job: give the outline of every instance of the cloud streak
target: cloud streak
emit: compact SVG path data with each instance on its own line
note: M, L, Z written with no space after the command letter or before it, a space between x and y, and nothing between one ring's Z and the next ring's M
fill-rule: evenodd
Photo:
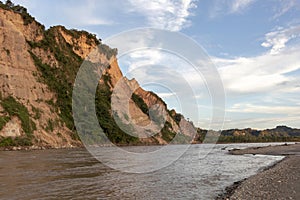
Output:
M50 1L42 1L34 0L30 1L22 0L17 0L15 1L31 9L33 13L36 17L40 17L43 21L48 23L47 26L51 26L53 25L60 24L74 27L83 26L111 25L113 25L116 23L111 17L109 10L113 8L117 10L117 7L101 1L93 0L79 1L81 0L65 1L60 1L56 0ZM53 16L50 18L46 16ZM109 3L113 4L112 2Z
M133 0L129 0L129 1L133 7L130 11L132 12L136 12L145 16L148 22L148 25L155 28L159 28L168 30L173 31L179 31L184 28L190 25L191 22L187 19L191 14L191 9L196 7L192 0L179 0L181 1L173 0L157 0L149 1L145 0L137 1Z
M281 27L274 31L270 32L265 35L265 40L267 40L260 45L267 48L271 48L270 53L270 54L274 55L278 54L281 50L285 48L286 44L291 40L300 36L300 25L296 25L298 26L293 26L289 28L285 29L284 29Z
M266 41L262 45L266 47L271 47L270 51L261 55L252 57L241 57L230 59L214 58L214 61L219 68L219 71L224 82L227 91L235 93L259 93L273 91L298 91L297 82L299 78L288 74L300 69L300 45L295 45L287 47L286 44L293 38L300 37L300 26L295 26L287 29L284 29L266 34Z
M294 8L300 7L299 2L296 1L298 0L281 0L279 1L280 5L279 8L277 8L276 12L272 19L275 19L280 17L285 14L289 11Z
M214 0L213 3L214 4L211 10L210 11L210 18L216 18L220 16L235 14L241 14L245 12L256 0Z
M256 1L254 0L233 0L232 2L231 0L230 8L230 12L233 13L240 13L244 11L246 9L253 3Z
M210 18L215 18L226 15L238 14L242 14L246 11L254 4L260 1L254 0L213 0L213 5L210 11ZM274 20L279 18L294 9L295 10L299 10L300 8L300 4L298 0L277 0L276 3L272 0L265 0L269 3L273 5L273 8L271 8L273 12L273 17L270 19Z
M298 106L290 106L282 105L278 106L270 105L269 106L265 105L261 105L250 103L237 103L227 110L229 112L248 113L253 113L272 114L278 114L295 115L299 115L300 111L300 107Z

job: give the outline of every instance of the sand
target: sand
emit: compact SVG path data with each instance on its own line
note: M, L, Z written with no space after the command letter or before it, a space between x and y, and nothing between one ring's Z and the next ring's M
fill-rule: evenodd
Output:
M226 194L220 195L217 199L247 200L258 199L270 199L274 200L281 199L300 199L300 144L295 144L289 145L274 146L250 148L246 149L238 150L236 149L229 152L235 155L248 154L252 154L279 155L283 155L287 156L282 160L274 165L267 168L261 172L247 179L235 183L231 186L226 189Z

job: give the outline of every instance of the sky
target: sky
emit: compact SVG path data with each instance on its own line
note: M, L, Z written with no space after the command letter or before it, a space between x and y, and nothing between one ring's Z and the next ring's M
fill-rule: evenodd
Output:
M88 0L84 1L74 0L59 1L55 0L15 0L14 3L25 6L34 17L48 28L55 25L63 25L69 28L82 29L94 33L100 38L104 40L122 32L138 28L149 27L165 30L185 35L198 44L209 57L215 66L223 84L225 95L225 117L218 120L224 129L249 127L259 129L272 128L278 125L286 125L300 129L300 0L294 0L165 0L141 1L133 0ZM188 63L169 53L153 49L146 49L133 52L118 58L123 74L131 78L135 77L144 88L154 91L164 99L170 108L174 108L188 117L198 126L204 128L210 128L213 102L211 92L205 83L205 78L194 72L192 67ZM165 71L174 71L172 78L180 76L177 83L170 80L167 85L143 83L145 75L157 81L156 76L166 77ZM194 92L192 99L196 99L197 117L190 110L181 108L189 101L184 98L180 99L182 91L187 91L186 87L191 87ZM138 67L147 67L142 69Z

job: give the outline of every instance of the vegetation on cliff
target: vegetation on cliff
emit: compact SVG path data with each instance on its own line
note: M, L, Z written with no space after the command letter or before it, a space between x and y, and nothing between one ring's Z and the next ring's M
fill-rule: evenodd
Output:
M76 130L73 119L72 112L72 91L77 72L84 60L73 51L74 46L72 46L66 42L64 38L61 34L61 30L65 32L75 39L83 35L87 36L87 43L89 44L93 43L101 47L101 49L106 56L113 56L117 53L115 49L111 49L106 45L102 45L98 39L95 36L84 31L68 30L61 26L55 26L44 32L44 39L38 42L27 41L32 49L36 48L40 48L53 53L58 63L58 66L51 66L42 62L42 60L31 51L29 51L36 65L41 73L42 81L44 81L48 86L56 95L56 101L49 102L54 106L56 111L60 113L61 120L69 129L73 131L73 139L80 139L76 133ZM96 95L96 104L97 112L101 112L99 120L100 125L110 137L117 143L127 141L127 139L122 132L117 128L110 114L110 99L111 93L108 87L103 87L105 88L98 89ZM105 76L105 82L109 82L109 74ZM122 138L118 134L123 134Z
M4 99L0 99L0 103L4 110L3 112L5 115L0 117L0 130L4 127L9 120L14 116L18 117L21 122L22 129L25 133L26 135L18 137L13 138L11 137L4 138L0 138L0 146L28 146L32 144L33 132L35 129L36 131L36 126L34 122L30 119L30 116L28 111L26 107L20 103L14 98L10 96Z
M112 93L110 90L107 82L104 83L106 84L98 85L98 87L96 93L95 106L96 104L96 114L98 118L99 122L100 125L104 132L107 136L110 141L116 144L136 144L139 142L138 138L129 135L122 130L120 128L116 123L112 115L111 114L111 97Z
M5 4L0 1L0 8L7 10L11 10L21 15L23 19L24 25L27 25L33 22L34 20L35 22L35 18L33 17L28 13L26 8L22 6L18 5L14 5L14 3L13 3L9 0L7 0Z

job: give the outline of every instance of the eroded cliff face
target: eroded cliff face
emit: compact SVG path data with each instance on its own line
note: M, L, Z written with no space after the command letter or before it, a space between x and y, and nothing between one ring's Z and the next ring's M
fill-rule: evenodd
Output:
M111 65L107 72L111 77L111 90L114 92L120 93L117 99L122 99L122 96L126 96L125 100L114 104L116 111L121 111L118 115L125 123L134 125L137 133L136 134L140 139L141 142L148 144L154 143L159 144L167 144L172 141L174 143L186 143L193 142L193 139L196 133L196 130L193 124L184 119L183 115L178 115L175 110L169 111L165 102L153 92L145 91L135 79L129 80L123 76L114 56L110 61ZM145 113L139 104L130 98L133 95L137 95L141 100L148 107L149 111ZM163 124L155 124L151 118L162 117ZM172 140L176 134L181 134L180 141ZM151 117L151 109L152 109L154 113ZM174 119L177 114L177 121ZM124 105L128 103L128 108ZM124 119L129 116L129 119ZM150 133L147 135L147 130ZM121 116L127 116L125 117L120 117Z
M2 44L0 50L0 91L2 100L8 97L13 97L27 108L31 119L35 125L35 130L33 131L32 144L41 146L58 147L67 147L79 145L80 141L76 141L71 138L71 132L59 119L58 113L53 112L53 108L48 102L56 99L56 94L49 90L48 86L39 80L39 72L29 52L31 49L27 41L36 42L42 41L43 37L44 27L38 23L34 21L30 24L24 25L24 21L21 15L11 10L0 9L0 43ZM0 132L0 136L7 137L19 137L24 136L20 120L15 116L9 116L8 112L2 109L1 114L2 117L8 116L9 119ZM57 61L51 53L40 48L36 48L31 50L44 61L43 62L48 63L52 66L57 65ZM37 111L39 114L35 117Z
M71 109L71 101L72 87L78 68L82 62L97 45L101 44L100 55L101 64L110 66L103 73L109 77L108 83L110 92L113 93L115 86L121 79L125 81L128 89L144 102L149 108L157 105L164 110L168 126L164 126L162 131L152 137L138 140L142 143L153 144L165 144L171 140L173 135L180 132L184 135L186 134L180 128L180 120L175 121L174 116L170 115L166 105L158 96L151 92L146 91L141 88L135 80L128 80L124 78L116 60L115 51L104 45L93 35L84 31L68 30L61 26L53 27L46 31L44 26L32 19L25 21L28 18L27 13L24 19L24 10L8 7L1 3L0 14L0 95L0 138L3 142L8 137L14 139L18 138L25 138L25 145L32 145L54 147L60 148L63 147L80 146L81 142L75 132ZM129 111L132 122L142 126L147 126L150 122L150 117L134 99L129 99ZM17 142L1 144L4 145L22 145L17 139ZM101 80L99 84L105 84L105 80Z

